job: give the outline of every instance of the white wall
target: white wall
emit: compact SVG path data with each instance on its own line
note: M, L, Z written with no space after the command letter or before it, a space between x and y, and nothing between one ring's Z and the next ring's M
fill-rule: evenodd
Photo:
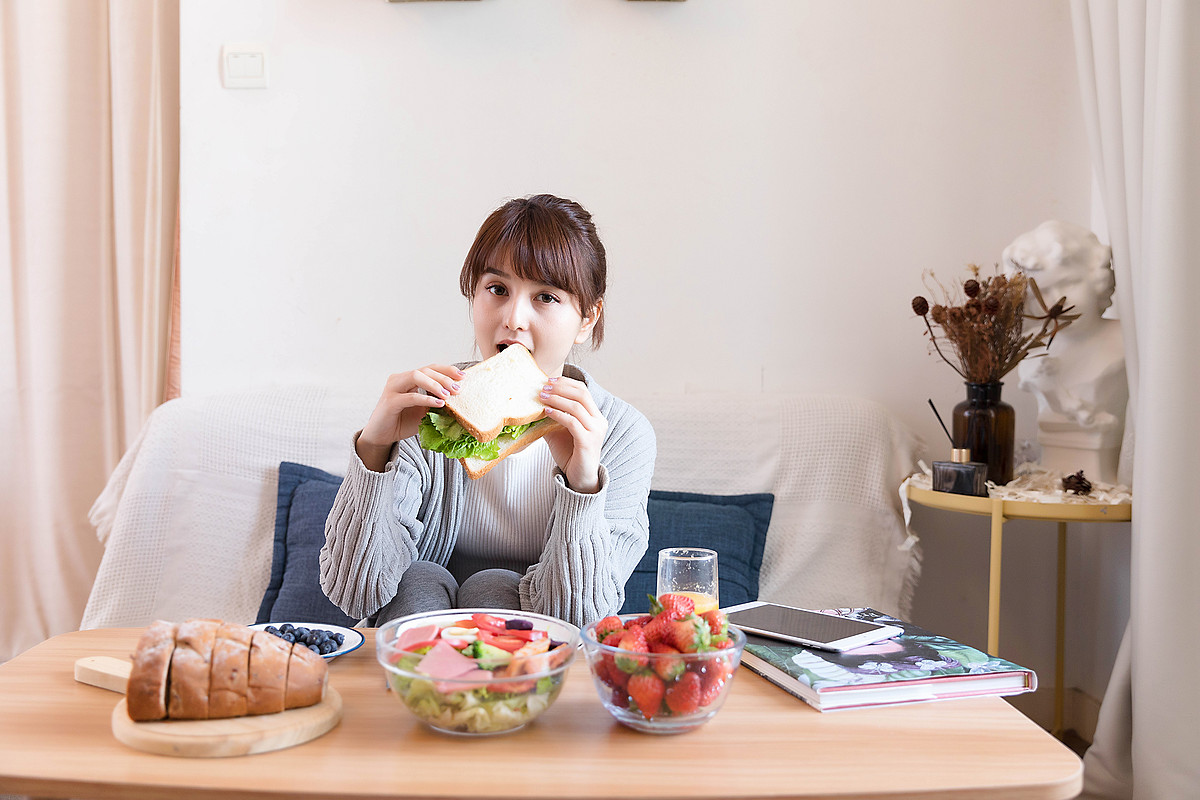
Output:
M294 381L332 381L375 393L388 372L471 355L470 331L455 275L482 217L508 198L545 190L577 198L593 212L610 254L609 342L582 362L618 393L720 386L730 392L731 415L759 391L818 391L860 395L884 402L942 454L946 446L925 398L948 411L963 391L952 370L929 354L909 304L927 267L950 279L969 261L991 265L1010 240L1049 217L1088 222L1090 178L1066 1L903 2L780 0L638 3L621 0L495 0L390 4L379 0L184 0L182 15L183 388L189 395ZM914 523L925 538L926 570L914 617L951 635L982 641L985 621L986 526L919 509ZM1003 653L1034 666L1052 683L1053 527L1013 528L1009 542ZM223 90L218 70L221 45L249 41L267 45L271 86L265 90ZM1095 696L1102 692L1123 617L1119 606L1077 645L1100 674L1067 673ZM1034 402L1010 385L1020 438L1034 437Z

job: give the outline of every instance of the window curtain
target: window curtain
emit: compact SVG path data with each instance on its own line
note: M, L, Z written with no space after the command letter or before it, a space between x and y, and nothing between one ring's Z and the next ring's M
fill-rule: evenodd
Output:
M167 383L178 188L178 0L2 0L0 8L0 269L4 274L0 298L0 554L0 662L48 637L77 627L103 551L86 514L147 414L162 400Z
M1191 401L1200 382L1200 323L1200 73L1200 4L1190 0L1072 0L1072 11L1080 81L1093 165L1113 253L1119 315L1123 323L1130 397L1127 425L1131 419L1137 448L1123 455L1123 469L1132 466L1133 504L1130 619L1102 705L1094 743L1085 755L1085 798L1195 798L1200 786L1200 686L1189 673L1200 660L1200 641L1191 631L1200 613L1200 494L1195 487L1195 464L1200 445L1200 420Z

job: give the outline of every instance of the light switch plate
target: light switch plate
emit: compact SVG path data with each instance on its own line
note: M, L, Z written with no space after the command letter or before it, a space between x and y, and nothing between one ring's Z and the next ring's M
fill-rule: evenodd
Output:
M249 43L250 44L227 44L222 47L221 58L221 66L222 84L226 89L245 88L266 88L268 84L268 59L265 45Z

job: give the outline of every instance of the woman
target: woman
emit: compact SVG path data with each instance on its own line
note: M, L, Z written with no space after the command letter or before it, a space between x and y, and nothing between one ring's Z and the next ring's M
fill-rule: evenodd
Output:
M374 624L417 611L472 607L511 608L553 615L578 625L615 613L624 601L624 585L648 545L647 501L655 456L654 430L642 414L598 385L586 372L565 362L574 346L589 342L599 347L604 331L605 252L588 212L576 203L546 194L508 202L484 220L460 272L460 289L470 302L476 347L484 359L515 342L527 347L549 379L541 395L547 414L562 427L499 464L476 482L469 479L459 462L420 448L416 435L421 417L457 391L458 366L435 364L390 376L369 421L354 438L354 454L326 525L326 543L319 558L324 592L350 616L369 619Z

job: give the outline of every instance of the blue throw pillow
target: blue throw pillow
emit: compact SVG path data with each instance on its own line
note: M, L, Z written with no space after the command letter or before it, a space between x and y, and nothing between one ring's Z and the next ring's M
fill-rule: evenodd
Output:
M718 584L719 602L724 607L758 599L761 564L774 501L772 493L722 496L679 492L650 491L648 503L649 529L649 547L625 587L626 599L620 613L646 613L649 607L648 595L656 594L658 552L662 548L688 546L712 549L718 553Z
M343 479L313 467L283 461L280 465L273 555L270 580L258 613L257 622L303 621L352 627L357 621L347 616L322 591L319 580L319 553L325 541L325 524L337 492Z

